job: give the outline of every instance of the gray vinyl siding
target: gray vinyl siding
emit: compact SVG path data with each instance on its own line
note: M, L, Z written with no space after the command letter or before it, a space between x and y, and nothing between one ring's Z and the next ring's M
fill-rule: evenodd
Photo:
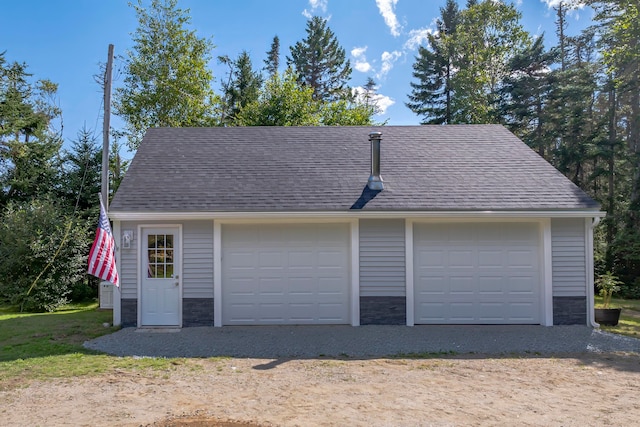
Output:
M183 298L213 298L213 221L189 221L184 223L183 230Z
M579 218L575 219L551 219L552 261L552 272L553 296L561 297L570 296L586 296L586 270L585 225L584 219Z
M182 256L183 268L183 298L213 298L213 221L197 221L169 222L173 224L182 224L183 228ZM135 236L130 249L121 248L120 255L121 259L120 270L122 298L137 298L138 250L138 224L154 224L154 221L128 222L124 220L121 224L121 230L134 230ZM160 224L165 222L155 222Z
M118 273L119 273L121 284L121 297L124 299L134 299L138 298L137 289L137 242L139 238L137 227L137 223L133 222L127 222L123 221L120 228L122 233L123 230L133 230L135 234L130 249L125 249L121 247L121 240L120 236L114 236L119 247L120 245L120 265Z
M373 296L380 296L403 297L406 293L405 270L406 266L405 259L405 221L401 219L361 219L359 225L360 272L360 296L364 297Z

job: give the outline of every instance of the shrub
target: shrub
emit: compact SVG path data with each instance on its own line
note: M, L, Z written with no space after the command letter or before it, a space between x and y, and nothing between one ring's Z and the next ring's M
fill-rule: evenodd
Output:
M3 212L0 228L0 299L3 303L18 306L24 311L52 311L68 302L73 285L83 281L86 269L87 244L90 240L87 225L65 214L63 209L50 198L26 202L18 202L10 203Z
M606 272L598 277L596 281L596 285L599 291L599 295L603 297L603 308L609 308L611 301L612 295L620 290L621 283L615 275L610 272Z

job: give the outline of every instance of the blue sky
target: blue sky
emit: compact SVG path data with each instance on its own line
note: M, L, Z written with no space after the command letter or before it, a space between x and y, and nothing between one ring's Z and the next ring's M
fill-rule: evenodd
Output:
M305 36L307 16L316 15L329 19L329 25L345 50L354 70L350 84L355 87L364 84L368 76L374 77L385 112L375 119L394 125L418 124L420 119L404 106L410 89L412 67L418 46L424 39L424 33L432 29L444 0L178 0L179 7L190 10L192 26L199 36L211 38L215 46L210 65L215 77L214 88L218 93L227 69L214 58L224 54L234 59L243 50L249 51L255 68L262 67L274 35L280 36L282 65L290 47ZM0 18L0 52L5 51L7 61L26 62L34 79L49 79L59 84L58 101L63 111L64 137L66 141L73 140L84 124L101 136L102 94L93 77L99 71L98 64L106 61L108 45L114 43L116 55L124 55L131 46L131 35L137 27L135 13L126 0L8 0L3 2ZM549 8L560 0L519 0L514 2L522 14L522 25L533 35L544 33L548 46L555 42L554 11ZM568 21L568 34L576 34L591 22L591 10L579 9L571 12ZM122 84L122 76L115 73L114 87ZM118 127L122 123L114 116L111 124ZM458 0L462 8L467 0Z

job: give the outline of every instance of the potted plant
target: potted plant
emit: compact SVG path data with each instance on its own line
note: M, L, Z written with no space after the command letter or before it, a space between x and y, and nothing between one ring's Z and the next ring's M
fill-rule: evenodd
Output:
M602 308L595 308L595 321L601 325L612 326L616 326L619 320L621 309L619 308L612 308L610 307L612 295L620 290L620 282L617 277L610 272L607 272L599 276L599 277L596 281L596 285L599 291L600 296L603 298Z

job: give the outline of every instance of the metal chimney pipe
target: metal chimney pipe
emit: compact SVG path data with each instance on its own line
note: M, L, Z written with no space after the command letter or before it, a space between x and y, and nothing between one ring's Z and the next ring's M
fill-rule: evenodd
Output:
M369 135L369 140L371 143L371 174L368 180L368 185L369 189L373 190L382 191L384 188L383 180L380 174L380 145L382 134L382 132L371 132Z

